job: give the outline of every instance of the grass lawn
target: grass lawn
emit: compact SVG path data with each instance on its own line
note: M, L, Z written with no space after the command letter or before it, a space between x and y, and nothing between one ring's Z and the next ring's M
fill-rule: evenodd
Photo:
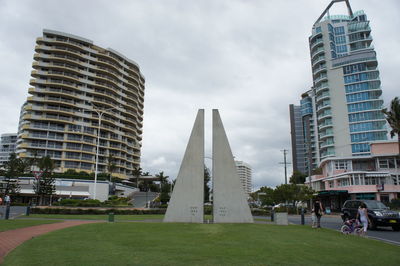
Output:
M258 224L186 224L164 223L103 223L78 226L57 231L38 237L26 242L9 254L5 259L5 265L168 265L386 265L400 265L400 247L376 241L355 236L346 236L328 229L314 230L309 227L293 225L285 226Z
M11 230L19 228L27 227L32 226L43 224L46 224L59 222L60 221L48 220L0 220L0 232L3 231Z
M23 216L21 217L28 218L33 218L54 219L66 219L64 220L72 219L77 220L75 219L82 220L108 220L108 215L88 215L84 214L80 215L56 214L32 214L29 216ZM141 220L154 219L158 219L162 220L164 216L165 215L157 214L144 214L142 215L115 215L114 218L115 221Z

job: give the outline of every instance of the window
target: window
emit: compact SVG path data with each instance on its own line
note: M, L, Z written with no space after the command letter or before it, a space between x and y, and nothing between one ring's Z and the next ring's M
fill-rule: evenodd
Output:
M357 63L359 64L355 64L344 66L343 69L343 73L345 74L349 74L364 71L366 70L366 64L364 63Z
M351 114L348 115L349 119L349 122L354 122L370 120L379 119L384 119L384 116L382 112L378 111L371 111L367 112L363 112L359 113Z
M395 163L395 159L393 158L386 158L384 159L380 159L378 160L379 164L379 168L383 169L387 169L389 168L393 169L396 168Z
M346 38L343 34L343 36L339 36L335 37L335 40L336 44L342 44L346 43Z
M334 27L330 24L328 24L328 31L332 33L334 32Z
M345 34L345 31L344 26L339 26L341 27L335 27L334 30L335 35L341 35Z
M339 179L338 182L338 186L340 187L345 186L349 186L350 184L349 179L347 178L342 178L344 179Z
M352 153L369 152L370 152L370 147L368 143L357 143L359 144L354 144L350 145L352 146Z
M381 109L382 105L383 104L379 101L375 101L371 102L362 102L358 103L348 104L348 112L355 112L368 110L377 109Z
M346 96L347 102L355 102L367 100L371 99L370 96L369 92L360 92L362 93L358 93L347 95Z
M351 141L354 142L372 141L379 140L386 140L386 132L365 132L361 133L351 134Z
M341 161L335 161L335 169L348 169L347 166L347 161L343 160L339 160Z
M369 90L370 88L370 87L368 82L363 82L361 83L353 84L349 85L345 85L346 93L350 93L355 92Z
M339 53L346 53L347 51L347 46L345 45L338 45L340 46L336 46L336 52Z
M354 185L359 185L360 183L360 177L358 175L354 175Z
M316 28L316 33L320 33L321 31L321 27L320 26Z

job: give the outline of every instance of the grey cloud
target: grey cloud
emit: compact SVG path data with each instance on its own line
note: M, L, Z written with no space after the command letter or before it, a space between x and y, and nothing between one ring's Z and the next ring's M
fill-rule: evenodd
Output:
M5 64L0 65L2 98L0 123L2 132L16 132L20 107L27 96L35 39L40 36L43 27L66 32L93 40L95 44L105 47L111 47L137 62L146 78L146 85L142 163L143 170L155 173L162 171L175 179L198 108L207 108L207 130L210 130L211 108L219 108L235 158L250 163L253 167L254 188L265 185L274 186L283 182L283 166L279 164L283 159L281 149L290 148L290 135L288 109L290 103L298 103L299 95L311 86L311 71L308 47L308 39L313 23L331 0L315 0L249 1L240 0L200 1L166 0L140 1L82 1L78 0L66 1L42 0L39 4L32 0L5 0L0 3L0 25L7 25L0 28L0 56ZM385 102L398 95L397 75L400 60L399 56L400 38L397 32L400 27L399 4L396 0L382 2L377 0L351 0L353 10L364 9L371 20L372 32L378 55ZM206 155L211 153L210 132L207 132ZM345 11L345 7L338 7L338 11Z

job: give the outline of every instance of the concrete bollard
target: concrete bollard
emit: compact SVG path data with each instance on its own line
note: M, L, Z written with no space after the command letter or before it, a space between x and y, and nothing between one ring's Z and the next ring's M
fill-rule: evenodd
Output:
M29 216L30 214L30 206L27 206L26 211L26 216Z

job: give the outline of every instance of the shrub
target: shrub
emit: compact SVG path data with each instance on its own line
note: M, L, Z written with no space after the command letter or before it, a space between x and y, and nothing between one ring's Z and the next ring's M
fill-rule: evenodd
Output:
M392 199L390 203L389 202L388 207L390 207L392 209L400 209L400 199Z
M153 214L165 214L166 209L149 209L145 210L133 209L117 209L113 208L101 209L89 208L91 209L71 208L31 208L31 213L34 214L90 214L106 214L113 213L117 215L130 215Z

